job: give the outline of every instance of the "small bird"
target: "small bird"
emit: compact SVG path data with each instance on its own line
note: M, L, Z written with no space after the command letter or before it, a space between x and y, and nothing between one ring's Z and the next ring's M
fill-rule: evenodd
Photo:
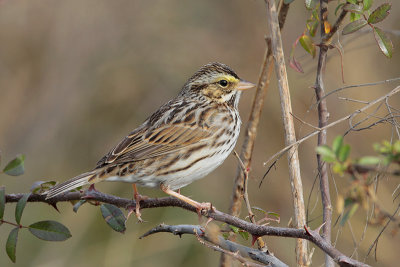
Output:
M158 187L166 193L182 200L195 207L199 211L212 208L210 203L199 203L175 191L205 176L222 164L234 148L239 135L241 122L238 111L238 103L242 90L253 88L254 84L243 80L229 67L223 63L214 62L201 67L185 84L177 96L163 105L142 124L128 135L97 163L96 167L91 171L82 174L55 186L48 191L46 198L48 199L81 186L106 181L115 181L132 183L136 202L136 215L140 220L139 205L141 197L138 193L136 185L147 187Z

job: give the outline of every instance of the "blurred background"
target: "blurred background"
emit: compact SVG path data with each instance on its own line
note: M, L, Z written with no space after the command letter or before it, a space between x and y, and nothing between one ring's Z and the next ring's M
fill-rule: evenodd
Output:
M217 61L230 65L243 79L257 82L266 46L264 37L267 33L265 5L263 1L214 0L194 1L129 0L9 1L0 1L0 148L2 152L2 166L21 152L26 155L26 173L21 177L0 176L0 184L5 185L8 193L28 192L33 182L40 180L65 180L94 167L96 162L130 131L136 127L161 105L177 94L184 83L197 69L208 62ZM70 203L60 203L60 214L45 204L28 204L22 219L24 225L47 219L60 221L69 228L73 236L65 242L47 242L39 240L26 231L20 232L17 248L17 264L12 264L3 249L11 226L0 226L0 266L218 266L219 254L199 244L193 235L180 237L162 233L139 240L139 236L159 223L174 224L198 224L197 215L178 208L143 209L142 216L146 223L138 224L133 216L128 222L126 234L115 233L105 224L98 207L85 205L75 214ZM287 226L293 215L286 156L281 159L259 189L259 183L266 170L263 162L284 147L284 143L278 92L275 79L272 79L262 116L254 152L249 192L252 205L277 213L282 217L279 226ZM339 37L344 48L343 63L346 83L342 84L340 55L336 50L330 50L325 81L327 92L345 85L371 82L399 77L400 58L397 50L391 60L386 59L377 47L372 32ZM231 155L223 165L207 177L184 188L182 193L199 201L210 201L223 212L228 209L238 161ZM316 110L310 106L315 102L313 86L317 61L298 48L295 55L304 67L304 75L288 69L295 116L317 126ZM363 234L367 211L360 209L345 227L334 226L332 238L341 251L362 261L381 228L372 226ZM311 190L316 174L315 137L299 147L305 198L309 206L310 227L315 228L321 224L319 189ZM338 96L368 101L383 95L400 83L396 82L375 86L349 89L327 99L331 122L364 105L342 100ZM352 157L373 153L372 144L391 137L393 132L390 124L381 124L370 130L346 135L345 141L352 144ZM305 28L305 22L311 15L304 9L304 1L298 0L291 5L283 32L283 40L287 59L292 44ZM388 229L380 238L377 263L371 255L367 260L370 265L397 266L400 235L391 235L394 226L390 224ZM273 253L291 266L295 265L294 239L267 237L268 246ZM392 177L385 177L378 186L379 201L392 214L399 201L393 202L392 194L399 182ZM132 197L131 186L121 183L104 183L97 186L98 190L128 198ZM390 15L380 27L399 33L400 8L398 1L391 1L393 5ZM331 175L332 201L334 205L338 194L349 185L348 178ZM248 91L242 97L240 111L245 128L255 91ZM328 131L329 142L349 128L346 122ZM313 257L313 267L324 264L324 256L317 247ZM308 126L296 121L298 138L313 130ZM165 196L158 190L142 188L141 193L152 197ZM14 205L7 205L6 218L13 220ZM337 1L330 3L330 21L334 23L334 11ZM399 95L388 101L399 109L400 100ZM399 46L399 37L390 34L396 50ZM374 1L375 8L384 1ZM236 149L240 151L242 136ZM338 215L334 208L334 221ZM247 213L242 208L242 218ZM250 241L240 241L250 246Z

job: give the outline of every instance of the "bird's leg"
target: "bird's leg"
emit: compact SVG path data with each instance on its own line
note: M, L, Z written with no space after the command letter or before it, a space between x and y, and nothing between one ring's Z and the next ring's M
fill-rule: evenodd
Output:
M206 202L200 203L185 196L168 188L168 187L162 184L160 186L161 190L167 194L177 198L187 203L196 208L197 212L200 218L203 210L208 211L212 210L214 208L211 203L204 203Z
M139 222L143 222L142 217L141 219L140 206L140 202L141 200L147 198L142 196L138 192L136 184L132 184L132 185L134 192L134 198L136 203L135 208L136 209L130 208L128 213L127 218L128 219L131 214L135 211L135 214Z

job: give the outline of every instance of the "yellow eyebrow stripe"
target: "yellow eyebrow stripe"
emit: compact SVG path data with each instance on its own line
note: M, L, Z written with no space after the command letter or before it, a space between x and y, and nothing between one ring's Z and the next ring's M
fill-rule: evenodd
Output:
M217 82L224 79L225 80L226 80L230 83L238 83L239 81L240 80L230 75L220 75L222 76L218 76L218 78L214 81Z

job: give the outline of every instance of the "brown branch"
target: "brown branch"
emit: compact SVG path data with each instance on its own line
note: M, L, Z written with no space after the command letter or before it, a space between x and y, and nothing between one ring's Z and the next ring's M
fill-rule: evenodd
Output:
M287 265L282 262L274 256L267 252L263 252L259 250L248 247L226 240L221 236L208 233L206 228L196 225L169 225L161 224L156 227L151 229L140 237L140 239L156 233L165 232L171 233L175 235L192 234L205 241L213 244L217 246L212 248L235 258L244 264L248 264L249 262L244 261L244 258L249 258L258 262L265 264L268 266L277 266L283 267ZM219 247L222 251L218 249Z
M270 40L267 38L267 48L262 69L254 98L249 120L245 132L245 137L240 155L240 157L246 169L250 168L252 154L260 117L265 97L269 83L272 70L272 55L271 51ZM244 174L239 163L233 188L232 197L229 213L237 217L240 213L241 201L244 190Z
M265 0L267 8L267 15L269 31L271 34L271 39L272 49L275 65L275 72L277 76L281 107L282 112L285 136L285 144L290 145L296 142L296 138L293 117L291 116L292 110L290 96L285 60L283 52L283 48L278 19L274 0ZM303 190L297 146L294 146L289 149L288 161L289 169L289 176L293 199L295 224L297 228L303 228L306 224L306 218L304 201L303 196ZM297 264L301 266L305 266L309 265L307 242L298 238L296 248Z
M273 70L272 65L273 58L272 57L271 42L270 38L266 38L267 46L255 94L249 119L246 127L244 140L241 151L240 157L246 169L250 169L252 155L258 127L261 114L271 75ZM229 213L235 216L239 216L241 207L241 200L244 190L244 182L245 176L239 165L238 167L236 177L234 182L230 206ZM281 30L284 25L289 8L289 4L285 4L282 0L279 12L279 26ZM220 267L226 267L230 266L229 259L222 254L220 262ZM265 245L258 243L259 247L264 247Z
M231 215L219 211L215 209L208 212L205 216L214 220L232 225L246 231L255 236L272 236L298 238L308 240L312 242L331 257L341 266L368 266L368 265L350 258L345 255L324 240L318 233L307 228L303 229L299 229L256 225ZM140 201L141 209L163 207L179 207L192 212L197 215L196 208L182 201L172 197L164 197L162 198L151 198ZM82 200L87 194L80 192L69 192L47 200L45 195L33 194L28 198L28 202L35 202L46 203L53 206L60 202L67 202L75 200ZM106 203L112 204L118 207L126 209L130 207L135 207L136 203L135 200L122 198L97 191L90 191L91 200ZM6 194L6 203L15 203L25 194Z
M327 42L330 41L325 30L325 23L327 23L328 13L328 0L320 0L321 35L322 40L323 40L319 47L319 55L316 80L314 86L316 97L318 104L318 124L319 128L327 127L329 116L326 99L321 99L325 96L324 75L326 64L328 48ZM327 164L322 159L321 155L317 153L318 172L320 179L320 188L323 213L323 222L322 235L326 242L331 243L332 217L332 206L330 196L330 191ZM319 146L326 145L327 141L327 130L321 130L318 134L318 138L317 145ZM333 260L327 256L325 258L325 266L329 267L333 267ZM344 14L342 20L346 14L343 10L340 15ZM336 30L339 29L337 25Z

